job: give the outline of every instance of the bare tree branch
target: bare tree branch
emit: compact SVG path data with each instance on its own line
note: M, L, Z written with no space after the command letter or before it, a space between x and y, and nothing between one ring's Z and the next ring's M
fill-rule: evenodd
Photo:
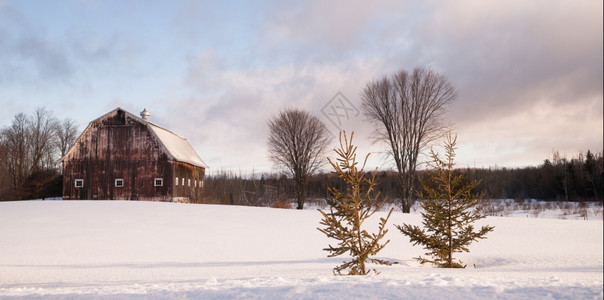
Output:
M65 156L69 150L73 145L77 139L78 127L73 119L68 118L63 120L63 122L58 125L56 129L56 146L58 149L61 158Z

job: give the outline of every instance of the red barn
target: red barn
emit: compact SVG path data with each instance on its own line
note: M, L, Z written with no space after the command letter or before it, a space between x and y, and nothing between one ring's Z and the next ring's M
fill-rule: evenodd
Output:
M84 131L70 150L61 160L63 164L63 200L136 200L182 202L198 202L201 197L206 165L185 138L178 135L149 121L149 114L146 109L141 114L141 118L120 108L116 109L91 122Z

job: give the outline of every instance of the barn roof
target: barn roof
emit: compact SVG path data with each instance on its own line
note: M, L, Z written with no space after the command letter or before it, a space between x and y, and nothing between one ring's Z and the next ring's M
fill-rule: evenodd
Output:
M118 107L110 112L92 121L84 131L80 137L89 129L91 124L101 119L107 118L107 117L117 113L118 111L122 111L128 115L132 119L140 122L146 125L157 138L160 142L171 159L175 161L184 162L198 167L207 168L208 167L199 156L187 140L187 139L180 136L160 126L126 111ZM62 161L67 158L74 147L73 146L61 160Z
M209 168L198 155L186 139L168 130L148 121L147 125L159 139L167 151L175 160L191 164L198 167Z

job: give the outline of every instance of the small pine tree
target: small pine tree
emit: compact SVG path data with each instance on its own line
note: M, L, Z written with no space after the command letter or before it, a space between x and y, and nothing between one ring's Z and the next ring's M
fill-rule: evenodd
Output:
M335 247L331 245L323 250L330 252L329 257L334 257L348 252L351 256L352 260L334 268L334 274L342 275L342 271L348 269L348 275L366 275L371 271L366 268L366 262L383 265L392 265L389 261L373 258L389 241L379 243L388 231L385 226L392 212L391 208L386 218L380 218L378 233L369 233L361 227L364 222L383 206L385 199L381 199L378 191L374 196L374 188L377 184L376 176L377 168L369 178L365 176L364 169L368 154L361 169L357 169L356 154L356 147L352 146L353 132L348 142L345 132L340 134L340 149L335 150L338 155L337 164L328 158L338 177L342 178L348 187L344 193L335 188L329 189L333 197L327 200L330 209L329 214L319 209L323 217L320 223L326 228L316 228L330 238L336 239L339 243Z
M495 228L491 226L484 226L478 231L474 231L473 222L486 217L482 213L485 204L481 201L484 193L475 194L471 191L480 183L476 181L467 182L463 174L453 176L453 170L457 136L452 138L450 131L445 142L446 154L446 161L441 160L432 148L431 153L433 161L428 164L436 170L430 173L428 182L421 181L423 189L418 195L422 200L421 207L425 210L422 214L424 230L418 227L405 224L396 226L403 234L409 237L413 245L422 245L428 252L424 254L431 258L416 258L421 263L431 263L439 267L450 268L465 268L461 261L454 260L453 253L469 252L468 247L473 241L486 238L486 234Z

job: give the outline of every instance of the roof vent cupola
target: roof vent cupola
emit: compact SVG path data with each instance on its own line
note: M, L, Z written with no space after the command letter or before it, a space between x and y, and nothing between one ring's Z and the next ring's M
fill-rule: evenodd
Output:
M140 114L141 118L145 120L145 121L149 121L150 113L148 112L146 108L144 108L144 110L140 112Z

